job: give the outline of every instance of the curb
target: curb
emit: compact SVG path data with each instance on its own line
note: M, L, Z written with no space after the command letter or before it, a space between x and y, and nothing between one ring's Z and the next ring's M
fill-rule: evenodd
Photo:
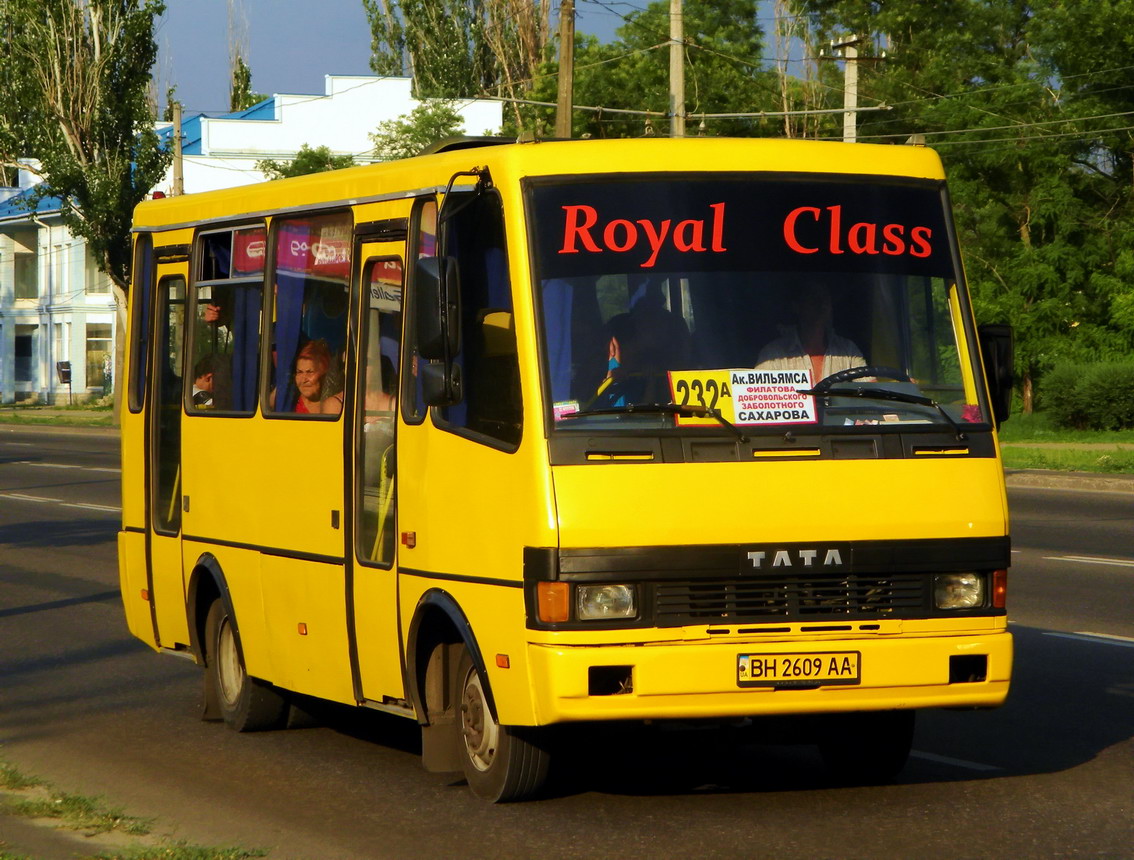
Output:
M1023 488L1120 493L1134 493L1134 474L1110 474L1075 472L1060 472L1045 470L1005 470L1005 478L1008 488Z

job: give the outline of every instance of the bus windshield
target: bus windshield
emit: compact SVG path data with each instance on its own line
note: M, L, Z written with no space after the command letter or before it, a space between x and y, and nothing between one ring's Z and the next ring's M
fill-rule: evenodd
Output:
M711 175L694 178L610 176L566 182L532 180L526 192L535 248L534 265L544 365L556 430L721 427L723 419L748 433L867 428L941 429L941 425L988 424L964 320L966 298L959 286L942 182L775 174Z

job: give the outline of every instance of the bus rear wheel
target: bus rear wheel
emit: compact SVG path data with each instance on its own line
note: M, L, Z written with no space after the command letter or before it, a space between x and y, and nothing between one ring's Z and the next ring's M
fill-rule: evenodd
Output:
M837 781L850 784L879 784L893 781L904 767L911 751L915 721L915 710L896 710L890 711L843 714L825 721L819 743L819 751L829 771Z
M529 798L541 788L547 777L550 761L545 737L535 728L501 726L495 719L489 706L485 682L467 650L462 648L457 671L458 751L466 781L475 795L492 802L506 802Z
M223 721L232 729L242 732L277 728L283 725L288 713L288 702L278 690L265 682L247 675L234 621L221 599L216 599L211 606L206 619L207 671Z

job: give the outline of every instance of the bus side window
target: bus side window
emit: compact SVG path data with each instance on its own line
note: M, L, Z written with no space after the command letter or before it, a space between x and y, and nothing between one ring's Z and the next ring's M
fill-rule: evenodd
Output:
M369 260L363 272L365 289L361 337L363 345L360 379L362 387L358 442L360 451L356 506L358 521L358 555L361 561L388 566L393 562L394 536L396 402L398 389L397 368L401 359L402 293L402 262L397 257Z
M255 411L260 345L260 323L263 283L265 232L262 226L205 232L199 236L194 287L195 298L190 363L187 368L191 383L186 406L190 413L216 411L250 414Z
M461 347L453 362L461 369L463 398L459 403L439 409L441 420L450 427L465 429L512 446L519 444L522 430L522 406L510 280L508 270L502 206L497 195L486 192L455 213L446 223L442 252L457 259L461 296Z
M129 380L129 408L131 412L140 412L144 405L147 375L146 371L149 348L150 308L154 287L153 283L154 263L153 240L151 233L139 234L135 248L134 276L132 288L134 295L131 325L131 346Z
M353 221L350 211L285 219L274 224L274 260L270 390L267 412L296 415L339 415L343 410L346 336Z
M424 419L426 408L424 404L418 367L422 360L418 354L414 329L411 324L407 329L407 340L401 366L402 414L408 423L419 423ZM411 238L412 244L410 260L437 255L437 222L438 208L435 198L420 198L415 202L411 223ZM407 267L411 273L413 266Z

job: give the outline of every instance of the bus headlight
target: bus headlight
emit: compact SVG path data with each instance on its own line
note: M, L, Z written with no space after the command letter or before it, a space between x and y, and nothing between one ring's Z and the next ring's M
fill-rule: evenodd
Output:
M975 608L984 604L984 577L974 572L943 574L935 576L934 596L936 608L945 610Z
M634 587L626 585L585 585L581 584L576 586L576 603L577 617L579 621L621 618L632 618L637 614Z

